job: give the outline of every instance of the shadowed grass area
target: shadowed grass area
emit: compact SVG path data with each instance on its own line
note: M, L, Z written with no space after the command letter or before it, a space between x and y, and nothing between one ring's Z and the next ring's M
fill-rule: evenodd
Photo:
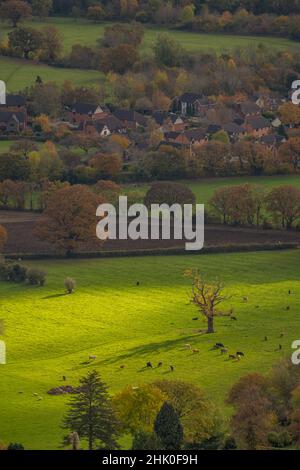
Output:
M129 384L135 385L160 378L179 379L195 383L202 387L210 397L223 407L225 398L230 387L241 375L255 371L266 372L272 364L285 354L291 354L291 342L297 338L300 301L300 254L296 251L281 252L153 257L112 259L27 262L32 266L39 266L48 271L47 285L43 288L0 282L0 318L5 319L8 364L0 367L0 436L2 440L22 442L26 448L43 449L58 448L63 434L60 425L66 397L47 396L47 390L63 384L62 375L67 377L67 384L76 385L79 378L93 368L97 369L114 392ZM234 296L224 304L224 310L233 307L237 321L224 317L216 320L216 333L212 335L198 334L206 325L201 318L197 321L192 320L199 314L189 302L190 281L183 276L184 269L197 266L209 280L217 276L225 282L227 293ZM241 349L246 357L240 362L231 361L212 349L213 343L222 341L233 353ZM69 275L77 280L77 291L72 295L64 295L63 279ZM155 365L161 361L164 367L147 370L143 367L149 360ZM183 347L187 343L200 350L200 354L194 355ZM89 361L89 354L98 356L93 362ZM170 363L175 367L174 373L168 372ZM243 303L242 296L248 296L249 303ZM279 343L283 345L283 351L278 351ZM264 336L268 336L268 342L264 342ZM226 415L231 410L224 408Z

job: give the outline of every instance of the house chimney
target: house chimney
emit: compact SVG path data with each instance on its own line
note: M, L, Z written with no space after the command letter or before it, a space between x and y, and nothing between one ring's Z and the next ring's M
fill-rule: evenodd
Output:
M0 105L5 105L6 103L6 86L5 82L0 80Z

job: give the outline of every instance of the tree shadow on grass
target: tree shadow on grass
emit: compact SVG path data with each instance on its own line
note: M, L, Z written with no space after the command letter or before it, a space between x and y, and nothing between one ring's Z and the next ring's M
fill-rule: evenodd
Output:
M183 347L186 342L194 339L198 335L191 335L171 340L167 340L162 342L147 343L149 344L139 346L129 349L126 353L114 356L110 358L100 361L95 361L94 364L98 366L103 365L111 365L116 363L125 361L134 357L141 357L146 356L146 361L151 361L151 354L155 354L167 352L172 350L176 348L176 350L186 351L187 350Z

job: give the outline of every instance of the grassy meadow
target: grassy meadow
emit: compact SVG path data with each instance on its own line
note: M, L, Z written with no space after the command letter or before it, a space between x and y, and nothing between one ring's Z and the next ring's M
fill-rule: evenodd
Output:
M217 53L237 47L255 46L263 43L266 47L284 50L293 48L300 49L300 43L283 38L208 34L204 34L173 30L160 27L146 27L145 35L142 47L142 53L149 53L159 33L167 32L187 50L193 52L208 50L213 50ZM9 92L15 92L21 90L30 85L35 81L37 75L41 76L44 81L55 81L59 83L69 80L76 85L87 86L99 85L103 79L103 75L96 71L52 67L38 63L5 57L0 57L0 78L6 81ZM78 44L90 46L96 45L98 39L102 37L106 23L93 23L85 19L59 18L50 18L43 20L36 20L24 23L32 27L41 28L47 25L55 25L60 31L63 39L64 51L67 55L74 44ZM6 23L0 23L0 38L5 37L12 28Z
M291 344L298 336L300 297L300 252L296 251L129 258L116 259L43 261L27 263L48 270L48 279L44 288L0 282L0 318L4 318L6 326L7 364L0 367L0 440L22 442L27 449L54 449L60 446L63 433L60 425L67 397L46 395L47 390L63 384L62 375L67 375L67 384L76 385L79 378L95 367L114 393L129 384L133 385L158 379L180 379L198 384L229 416L230 410L223 404L228 391L239 377L249 372L265 372L285 354L291 354ZM198 331L206 325L201 318L197 321L192 320L197 314L195 307L189 303L190 280L183 277L184 269L197 266L209 280L217 276L226 283L226 292L233 297L224 304L225 311L233 306L237 321L224 317L216 320L216 334L202 336ZM210 349L217 340L223 342L233 353L240 349L246 354L241 362L230 361L219 353ZM77 280L77 291L72 295L64 295L63 279L69 275ZM162 360L164 367L151 370L142 369L150 359L155 364ZM184 349L185 342L200 350L200 354L195 355ZM87 363L90 354L98 355L94 363ZM176 368L172 374L168 369L170 363ZM247 294L250 302L244 303L242 299ZM277 350L280 342L284 346L282 351ZM290 288L293 294L287 295ZM268 342L263 341L266 334Z
M162 27L153 26L149 27L146 26L144 40L142 46L143 52L149 52L156 40L158 34L166 32L173 38L179 42L187 51L194 52L211 49L219 53L223 50L238 47L255 46L259 44L263 44L267 47L281 49L296 48L300 49L300 44L289 39L268 37L207 34L203 34L176 30L172 30ZM69 52L72 46L77 43L78 44L90 46L96 45L97 40L103 36L104 29L108 22L96 23L84 19L58 18L49 18L42 21L35 20L30 25L39 28L49 24L56 26L61 32L63 39L65 51Z
M41 63L6 57L0 57L0 78L6 82L7 88L9 93L17 92L24 89L29 86L33 85L38 75L41 77L44 82L51 81L61 84L66 80L78 86L95 86L100 85L103 80L103 73L93 70L86 70L67 68L61 68L49 66Z

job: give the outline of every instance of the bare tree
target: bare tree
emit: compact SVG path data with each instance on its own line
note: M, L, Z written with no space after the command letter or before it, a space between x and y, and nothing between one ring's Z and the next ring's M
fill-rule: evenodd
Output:
M201 275L198 269L190 270L184 272L186 276L192 279L192 288L191 301L198 309L201 314L204 315L207 321L207 333L214 333L214 321L215 317L226 316L231 316L233 312L231 309L229 312L224 312L217 310L217 306L229 298L228 296L223 295L223 284L218 280L208 284Z

